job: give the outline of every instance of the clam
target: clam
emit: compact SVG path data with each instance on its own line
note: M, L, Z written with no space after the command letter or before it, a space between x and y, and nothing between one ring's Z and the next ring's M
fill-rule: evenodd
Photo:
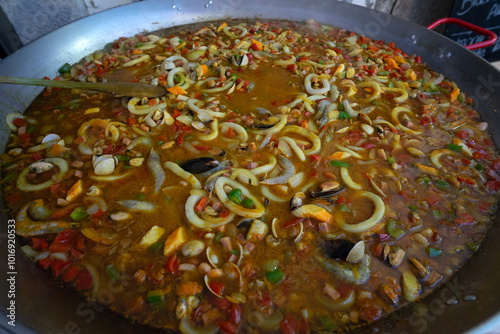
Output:
M189 257L193 257L198 255L202 253L205 247L205 245L202 241L198 240L192 240L185 244L182 250L184 256Z
M237 261L236 265L239 267L241 265L243 258L243 249L242 245L238 242L236 244L238 245L239 255L238 261Z
M207 288L212 294L219 298L223 298L223 296L219 294L218 294L214 291L213 290L210 286L210 279L207 274L204 277L204 281Z
M238 279L239 287L240 291L243 286L243 281L242 274L239 268L236 264L229 262L228 262L223 265L223 270L225 274L225 275L231 279Z
M112 155L106 154L108 155L96 156L98 155L93 156L92 162L94 169L94 173L97 175L109 175L113 173L117 164L118 164L117 158Z
M305 201L305 194L302 192L298 192L291 198L290 203L290 208L292 211L299 207L303 205ZM276 234L275 236L277 237Z
M270 234L266 236L265 240L267 245L271 247L277 247L281 242L281 241L273 236L273 235Z
M42 144L45 143L54 141L58 140L57 141L61 140L60 136L56 134L48 134L43 138L42 143Z
M273 235L275 239L280 239L278 234L277 231L277 225L279 221L277 218L274 218L272 221L271 226L271 230Z
M365 246L364 241L358 241L360 242L356 243L349 253L346 258L346 261L352 263L357 263L361 261L365 253Z
M294 240L295 243L298 243L302 238L304 234L304 230L305 231L303 223L301 223L303 222L299 223L299 232L295 239Z
M367 124L361 124L360 127L366 134L371 135L374 133L374 128L371 126Z
M52 170L54 167L55 166L51 163L42 161L38 161L29 165L29 168L31 172L38 174L43 173L47 171Z
M213 247L208 246L206 249L206 255L209 263L215 268L219 268L219 265L220 261L219 256L215 254L212 248Z
M247 55L246 54L240 55L241 54L236 54L231 57L231 60L234 66L244 66L248 65L249 60Z

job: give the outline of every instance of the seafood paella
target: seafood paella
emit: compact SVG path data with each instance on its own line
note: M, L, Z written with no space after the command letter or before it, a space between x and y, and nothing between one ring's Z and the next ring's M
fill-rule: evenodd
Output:
M56 79L96 82L129 81L165 86L167 94L159 98L119 97L88 90L46 88L24 114L10 113L6 119L12 134L1 161L4 201L15 219L16 233L23 241L22 251L55 279L132 321L184 333L299 333L344 331L376 320L428 294L451 275L477 250L495 212L500 184L500 160L485 124L473 108L473 100L443 75L429 69L418 55L408 55L395 45L315 22L237 22L225 21L121 38L75 64L62 66Z

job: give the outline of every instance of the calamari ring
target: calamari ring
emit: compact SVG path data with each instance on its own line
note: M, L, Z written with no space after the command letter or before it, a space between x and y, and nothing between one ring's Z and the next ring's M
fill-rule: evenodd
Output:
M215 190L216 194L221 202L232 212L240 216L248 218L258 218L262 216L265 212L265 208L258 200L258 199L251 195L248 189L238 182L229 178L221 176L217 180L215 184ZM224 185L228 185L234 188L239 188L242 192L242 194L253 201L255 208L251 209L245 208L231 201L224 190Z
M365 197L371 200L375 204L375 209L372 215L367 219L357 224L345 224L342 220L338 220L337 222L340 228L341 228L345 231L355 233L361 233L369 230L374 227L380 222L383 217L385 213L385 205L383 201L379 196L367 191L360 192L360 196Z

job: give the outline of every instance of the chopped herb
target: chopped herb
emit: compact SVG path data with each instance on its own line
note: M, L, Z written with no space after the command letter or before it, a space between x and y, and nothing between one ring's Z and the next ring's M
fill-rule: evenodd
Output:
M345 212L351 212L351 211L348 206L344 203L341 203L339 207L340 211Z
M115 155L119 162L126 162L130 160L131 158L129 156L125 155Z
M319 61L318 59L318 64L325 64L325 61L321 59Z
M432 182L431 181L429 177L425 176L421 178L423 179L422 180L426 183L428 184Z
M139 200L144 200L146 196L144 193L140 193L135 197Z
M335 167L349 167L349 164L345 162L336 160L334 160L330 162L331 165Z
M445 181L439 179L437 180L436 181L436 185L438 188L446 190L447 189L451 186Z
M331 316L326 315L322 315L318 317L321 323L326 330L331 331L336 330L337 327L330 317Z
M148 292L147 297L148 302L151 304L156 304L162 302L164 297L164 293L162 289L155 289L157 290L152 290Z
M446 147L448 149L455 152L460 153L462 150L462 146L460 145L451 144L447 144Z
M418 212L418 210L415 206L411 205L408 206L408 207L410 211L414 212Z
M397 226L397 225L396 221L392 220L391 220L386 224L386 228L388 233L391 237L391 238L396 239L400 238L401 236L405 234L405 232L403 229L395 227Z
M337 117L341 120L346 120L351 119L351 118L347 112L345 111L339 111L339 116ZM341 105L340 103L339 105Z
M239 251L237 250L230 250L230 253L234 255L238 255Z
M69 63L65 63L62 67L60 67L58 71L60 74L64 74L70 72L71 70L71 65Z
M467 245L468 249L474 252L476 252L479 248L479 243L475 242L468 242Z
M433 247L428 247L427 246L426 251L429 257L437 257L441 255L442 253L442 252L439 248Z
M158 241L154 243L149 247L149 250L152 252L157 252L162 249L163 249L164 241Z
M18 173L14 171L12 171L8 173L5 177L3 181L5 182L3 183L9 183L16 179L18 175Z
M215 236L213 240L215 241L213 242L220 242L221 237L222 239L223 234L220 232L218 232Z
M241 206L243 206L245 208L250 209L254 207L254 202L250 198L246 198L241 201Z
M231 201L237 204L241 204L242 200L242 193L241 189L237 188L235 188L229 192L228 197Z
M388 86L392 88L394 88L394 86L393 82L389 82Z
M110 264L106 269L109 275L113 280L117 280L120 279L121 275L119 271L115 268L114 264Z
M484 170L483 169L483 165L479 164L477 164L473 167L478 171Z
M372 103L374 106L378 106L378 100L376 99L375 98L372 102Z
M440 220L444 219L445 215L444 214L441 210L432 210L432 213L434 217L436 220Z
M381 71L380 70L379 75L386 76L390 75L389 74L389 72L387 71Z
M278 268L277 267L274 271L268 272L265 275L268 281L269 280L271 283L276 284L277 284L282 281L285 277L284 273Z
M81 206L76 208L71 212L70 216L73 220L74 221L80 221L85 218L86 218L88 214L87 213L86 208L85 206Z
M26 132L27 133L31 134L32 133L34 132L35 128L33 125L31 125L27 127Z
M387 159L388 163L392 165L392 164L396 163L396 159L393 157L388 157Z

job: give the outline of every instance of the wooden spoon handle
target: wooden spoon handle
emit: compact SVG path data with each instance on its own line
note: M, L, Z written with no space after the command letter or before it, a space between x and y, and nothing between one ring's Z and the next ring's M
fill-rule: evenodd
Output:
M155 97L160 97L165 95L166 91L164 87L140 83L120 82L95 83L87 82L81 82L38 79L4 76L0 76L0 83L27 85L64 88L81 88L99 91L123 96L144 97L152 98Z

